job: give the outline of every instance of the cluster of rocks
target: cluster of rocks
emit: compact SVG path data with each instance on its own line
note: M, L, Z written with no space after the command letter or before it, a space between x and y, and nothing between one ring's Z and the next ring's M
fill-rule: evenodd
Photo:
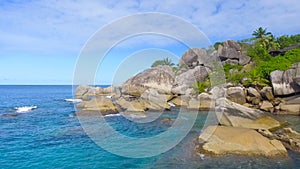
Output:
M273 93L273 88L268 86L264 87L260 89L251 87L247 88L246 88L242 86L237 86L239 87L230 87L226 89L226 97L230 100L245 106L253 108L258 109L276 114L288 114L299 115L300 113L300 106L299 102L293 102L296 104L289 104L292 103L291 101L287 102L286 99L279 97L275 97Z
M201 133L198 139L198 143L196 146L196 153L212 155L235 154L252 155L275 156L287 156L287 149L299 152L300 140L300 134L287 126L286 122L281 122L275 119L268 113L257 109L253 109L231 101L225 98L220 98L216 100L216 115L219 121L219 126L209 126Z
M228 40L218 46L218 50L216 51L208 52L204 49L198 48L193 48L186 51L182 56L179 62L179 66L182 67L186 66L190 68L192 68L196 66L203 66L210 67L214 66L211 61L217 60L222 62L222 64L233 64L243 65L243 66L247 64L251 61L251 57L247 56L245 51L243 52L240 45L236 42L232 40Z
M273 87L268 86L264 87L255 86L249 87L239 86L228 83L225 85L216 86L199 94L191 86L197 82L204 82L211 74L216 60L220 59L222 64L230 64L249 65L251 58L245 55L241 50L239 44L233 41L229 40L218 47L218 51L210 53L203 49L195 48L186 51L181 58L179 64L179 71L175 73L171 66L158 66L144 71L127 80L126 82L119 86L111 86L107 88L84 86L79 86L76 91L76 97L84 100L77 105L78 109L77 115L93 115L93 112L100 111L102 115L112 114L122 112L125 114L131 114L143 116L147 116L147 110L159 111L170 110L172 106L184 107L189 110L205 110L214 109L219 122L219 126L209 126L199 137L199 144L196 148L197 152L207 154L223 154L230 153L264 155L266 156L283 155L287 155L286 148L300 151L300 135L290 128L286 128L285 123L280 122L272 117L272 113L281 114L300 114L300 100L298 96L294 96L284 99L280 96L295 94L299 92L300 63L285 71L276 71L271 73L271 79Z

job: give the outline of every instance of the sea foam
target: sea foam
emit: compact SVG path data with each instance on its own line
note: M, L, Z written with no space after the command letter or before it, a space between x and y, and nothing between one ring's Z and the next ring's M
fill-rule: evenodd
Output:
M39 107L35 106L23 106L19 107L15 107L16 112L19 113L25 113L30 111L34 109L37 109Z
M82 99L64 99L64 101L75 103L83 102L82 101Z
M111 117L120 116L122 115L118 113L116 114L108 114L103 117Z

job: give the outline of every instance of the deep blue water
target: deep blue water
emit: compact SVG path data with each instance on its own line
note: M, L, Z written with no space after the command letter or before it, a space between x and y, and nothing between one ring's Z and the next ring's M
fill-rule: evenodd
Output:
M64 99L72 98L72 86L0 86L0 168L300 168L300 155L297 153L289 152L291 157L276 159L271 159L260 157L251 157L228 155L220 157L206 157L202 159L193 152L193 141L199 133L206 117L207 113L203 112L199 113L196 123L185 139L172 149L158 156L147 158L128 158L115 155L103 149L92 141L82 128L77 117L72 116L75 112L73 103L67 102ZM106 121L108 122L119 132L132 137L146 137L155 135L164 132L171 124L161 122L161 120L157 120L148 124L137 124L128 120L121 116L105 117ZM27 112L17 113L15 108L22 106L37 106L37 108ZM176 118L178 110L174 109L171 111L165 112L160 119L167 117L172 119ZM293 124L297 125L300 121L299 117L292 116L286 118L291 120Z

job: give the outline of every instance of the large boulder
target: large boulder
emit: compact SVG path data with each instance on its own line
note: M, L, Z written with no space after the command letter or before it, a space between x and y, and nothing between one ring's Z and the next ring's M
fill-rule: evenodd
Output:
M260 94L255 88L249 87L247 90L247 101L254 105L258 105L259 104L261 100L261 96Z
M274 108L272 104L268 101L263 101L260 107L260 109L268 112L273 112L274 110Z
M222 125L229 126L246 128L257 129L270 129L275 128L281 126L280 122L269 116L268 114L256 109L254 109L235 103L225 98L221 98L216 100L216 114L220 124Z
M282 71L276 70L272 72L271 71L270 77L271 75L271 82L273 87L274 93L274 95L279 96L294 94L300 92L300 85L298 85L296 76L298 67L300 64L296 65L295 65L291 68L285 71Z
M119 91L117 91L115 87L111 86L110 86L106 88L99 87L95 87L84 85L80 86L79 85L76 89L76 98L79 98L85 100L89 100L89 96L93 96L91 97L98 96L115 96L117 95Z
M209 75L206 67L202 66L196 66L196 67L187 71L176 76L175 81L174 89L171 91L175 92L179 89L176 88L180 88L182 90L179 90L178 93L174 93L176 94L180 94L183 92L185 93L185 90L190 87L197 82L203 82L208 76Z
M293 128L282 128L278 130L272 133L275 133L272 136L277 139L281 141L287 149L291 149L289 150L300 152L300 134L292 129Z
M244 88L240 87L229 87L226 91L226 98L236 103L241 104L241 105L246 103L246 97Z
M89 96L95 96L96 92L95 87L90 86L86 85L81 85L77 87L76 90L75 97L79 99L85 100L89 100Z
M284 104L282 103L279 105L281 112L279 113L284 114L299 115L300 115L300 104Z
M208 110L214 107L213 97L207 93L202 93L198 95L197 98L192 98L188 103L188 104L187 108L193 110Z
M271 101L274 100L274 95L273 94L272 87L266 86L267 87L263 87L260 91L260 93L263 99Z
M176 106L181 107L187 107L188 105L189 97L181 96L180 97L176 97L169 101L172 103Z
M117 113L119 112L117 108L113 102L109 99L105 97L101 97L97 96L88 101L86 101L79 103L78 107L82 110L78 115L84 115L84 111L100 111L102 115L113 114Z
M122 85L122 93L127 94L138 97L141 96L142 93L149 88L153 88L157 90L161 93L171 94L171 90L174 83L174 73L171 67L169 66L159 66L144 71L129 79Z
M241 48L239 44L232 40L226 40L221 46L220 44L218 48L218 52L217 52L219 57L224 64L234 64L245 65L249 63L251 59L251 58L241 51Z
M200 102L199 109L202 110L208 110L214 107L214 104L212 96L207 93L203 93L199 94L197 98L198 98Z
M153 110L159 110L170 109L170 104L169 106L168 101L172 99L173 95L161 94L155 89L149 88L151 89L148 89L142 94L140 98L144 100L143 102L146 108Z
M116 91L115 87L111 86L105 88L99 87L95 87L95 94L98 95L110 95L116 92Z
M117 100L116 101L117 105L119 105L122 109L126 111L137 112L142 112L146 109L143 105L142 103L137 100L129 101L122 97Z
M180 68L181 67L185 65L191 68L192 68L198 65L204 65L207 61L207 53L205 49L197 48L193 48L184 52L184 53L180 59L179 64Z
M273 156L288 156L287 151L280 141L276 140L270 140L260 134L256 131L251 129L240 128L221 126L210 126L203 131L199 137L199 141L202 146L197 148L200 153L207 154L219 155L232 154L252 155Z

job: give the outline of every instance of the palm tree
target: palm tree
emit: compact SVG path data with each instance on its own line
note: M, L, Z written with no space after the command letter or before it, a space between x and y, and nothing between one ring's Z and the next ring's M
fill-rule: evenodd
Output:
M272 33L271 32L267 32L267 31L266 27L264 30L262 27L259 27L258 29L254 31L252 35L253 37L258 39L263 38L268 36L272 36Z
M166 59L163 59L163 65L173 66L176 64L172 63L172 60L168 58L164 58Z
M161 65L166 65L171 66L171 67L175 65L176 64L172 63L172 60L168 58L166 58L162 60L158 60L153 63L151 67L155 67Z
M279 48L279 44L276 42L275 38L272 34L271 32L267 32L267 31L266 27L264 30L262 27L259 27L258 29L253 32L252 37L253 35L253 41L254 39L255 43L263 47L267 50L273 49L277 49Z

